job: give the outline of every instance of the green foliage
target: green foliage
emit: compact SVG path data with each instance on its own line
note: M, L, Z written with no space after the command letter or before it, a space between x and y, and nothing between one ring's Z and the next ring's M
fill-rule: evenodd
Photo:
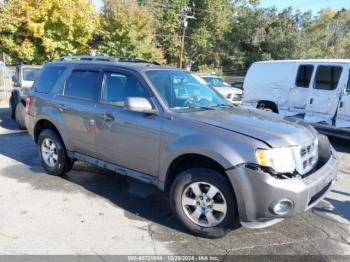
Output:
M314 16L309 12L303 13L299 11L294 12L291 8L279 11L273 8L261 8L257 6L258 0L104 0L103 11L99 15L86 0L10 0L0 5L0 52L6 53L8 58L17 63L42 63L64 55L89 53L93 47L98 53L120 57L135 57L166 62L172 65L177 65L180 57L182 28L183 23L181 15L185 7L191 7L189 14L196 18L189 21L185 39L184 65L190 60L193 64L192 70L209 71L221 69L228 70L245 70L254 62L259 60L313 58L350 58L350 10L335 11L327 9Z
M101 28L98 34L99 39L98 52L101 54L109 55L117 57L124 57L141 58L151 60L162 61L163 57L162 50L156 47L154 28L155 26L155 21L151 13L147 7L139 5L137 1L129 0L130 1L108 0L104 0L104 7L101 16Z
M239 60L246 69L252 63L259 60L284 59L293 58L297 52L298 42L298 37L299 33L297 27L297 23L292 13L292 9L287 9L278 14L276 9L243 8L235 19L231 32L227 37L232 44L231 47L231 54L234 58ZM230 50L230 45L226 47Z
M306 15L302 16L303 29L301 32L301 41L299 45L299 51L300 49L299 57L310 58L349 58L350 54L350 10L342 10L337 12L333 10L326 9L322 11L317 19L313 19L310 15Z
M97 14L93 7L85 0L10 0L0 6L0 51L9 55L14 63L43 63L57 58L63 55L78 54L82 54L88 52L89 48L88 43L89 42L98 22Z

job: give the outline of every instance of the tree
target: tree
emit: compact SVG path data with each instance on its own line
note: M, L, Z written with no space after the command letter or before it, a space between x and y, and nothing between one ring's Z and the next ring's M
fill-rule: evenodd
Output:
M166 1L160 0L148 0L143 2L152 12L153 16L155 19L156 41L162 47L166 61L172 65L177 65L179 61L181 44L181 25L182 23L180 15L182 7L187 6L188 4L188 0L170 0ZM189 38L187 36L186 40Z
M0 6L0 51L4 52L10 56L14 63L43 63L57 58L64 55L81 54L88 52L89 48L88 44L98 23L98 17L92 5L85 0L10 0Z
M163 58L162 50L156 47L155 34L155 21L149 9L145 6L141 6L138 1L130 0L118 1L120 0L104 0L104 5L101 17L101 28L98 34L99 39L98 50L99 53L117 57L140 58L150 60L154 60L162 62Z
M246 1L242 0L146 0L141 0L142 3L150 7L157 22L156 33L157 31L157 41L163 49L168 63L175 65L178 63L180 54L181 34L183 23L182 24L181 14L184 7L191 7L191 15L195 16L195 19L190 19L185 39L185 61L190 60L195 63L193 69L197 70L203 67L215 68L221 65L223 59L226 55L226 50L223 46L225 42L225 35L231 28L231 20L236 11L238 6L245 6L253 4L257 2L256 0L250 0Z
M318 17L314 18L309 16L303 17L303 29L301 32L300 53L300 57L307 58L348 58L350 55L350 10L345 10L335 11L330 9L326 9L321 11Z
M294 58L298 51L299 36L298 25L296 18L293 14L291 9L286 9L279 13L275 8L270 8L266 9L260 8L242 8L234 20L231 32L226 36L230 40L231 46L226 46L230 51L233 58L241 64L243 68L248 68L252 62L261 60L280 59L287 59Z

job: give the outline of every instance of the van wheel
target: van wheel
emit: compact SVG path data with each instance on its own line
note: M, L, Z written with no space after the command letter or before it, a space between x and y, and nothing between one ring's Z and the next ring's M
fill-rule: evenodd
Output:
M48 173L52 175L59 176L63 175L72 169L74 162L67 156L66 151L64 145L62 141L56 133L49 129L46 129L40 133L38 140L38 146L39 156L42 164L45 169Z
M223 236L232 229L238 226L238 215L235 196L226 178L221 174L213 170L206 168L192 168L184 171L177 176L171 187L170 194L170 199L171 207L176 216L192 234L203 237L210 238L218 238Z
M25 114L26 114L24 105L21 103L17 103L15 110L15 118L16 124L18 128L19 129L24 130L26 129L25 118Z
M278 110L276 105L272 102L259 102L257 106L257 108L265 111L270 112L278 113Z

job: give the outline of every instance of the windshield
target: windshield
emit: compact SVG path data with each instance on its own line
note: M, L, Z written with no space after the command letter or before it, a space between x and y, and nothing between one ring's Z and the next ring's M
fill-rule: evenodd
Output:
M189 72L177 70L154 70L145 72L147 76L164 100L171 109L178 110L205 109L221 106L229 106L228 102L215 91L202 79L198 76Z
M215 87L224 87L228 85L221 79L222 78L217 77L204 77L202 78L211 85Z
M35 81L35 80L37 77L40 71L40 68L24 68L23 71L23 80L26 81Z

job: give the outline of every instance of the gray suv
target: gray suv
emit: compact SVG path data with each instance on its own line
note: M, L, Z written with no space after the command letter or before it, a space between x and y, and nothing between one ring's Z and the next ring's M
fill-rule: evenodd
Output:
M52 175L62 175L71 169L75 160L85 161L152 184L169 194L170 204L175 215L190 232L203 237L216 238L241 225L253 228L265 227L308 210L318 203L325 195L335 178L337 170L337 158L334 150L325 136L320 135L311 127L294 118L288 119L258 110L248 110L230 104L198 76L190 72L137 61L77 61L54 62L45 65L27 99L26 125L36 144L43 167Z

